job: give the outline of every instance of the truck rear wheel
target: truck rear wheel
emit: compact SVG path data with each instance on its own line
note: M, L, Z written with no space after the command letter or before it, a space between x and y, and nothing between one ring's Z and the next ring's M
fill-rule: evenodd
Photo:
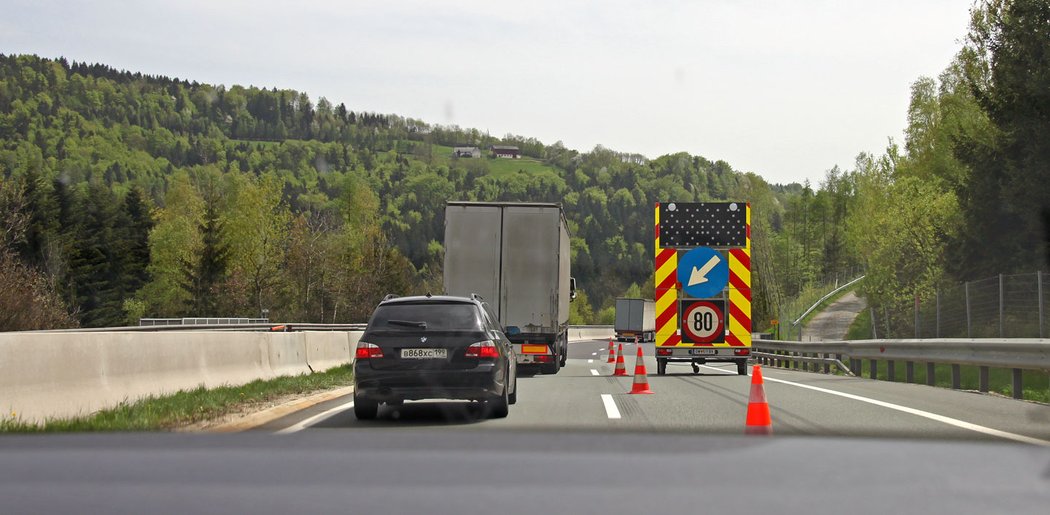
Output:
M552 362L541 365L541 372L544 374L557 374L561 367L560 362L560 355L554 354Z
M747 360L741 360L737 362L737 371L738 375L747 376Z
M657 375L666 375L667 361L668 360L659 358L657 360Z

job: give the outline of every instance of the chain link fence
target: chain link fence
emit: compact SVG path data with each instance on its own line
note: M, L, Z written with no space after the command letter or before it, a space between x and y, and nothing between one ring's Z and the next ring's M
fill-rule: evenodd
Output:
M939 289L933 297L924 299L916 298L912 307L898 306L894 309L883 308L869 308L877 338L1044 338L1048 332L1047 322L1048 290L1046 283L1049 277L1046 271L1022 274L1005 274Z

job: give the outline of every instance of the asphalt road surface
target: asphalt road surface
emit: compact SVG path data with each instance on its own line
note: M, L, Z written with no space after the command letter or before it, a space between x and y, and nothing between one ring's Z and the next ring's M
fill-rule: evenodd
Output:
M718 363L702 367L696 376L688 364L669 364L666 376L657 376L652 344L642 344L652 395L628 395L634 377L611 377L613 366L606 364L608 341L571 342L568 364L558 375L519 376L518 402L504 420L483 419L479 403L417 401L397 407L382 406L376 421L358 421L352 413L352 397L338 398L277 420L255 430L267 432L296 433L304 431L350 431L377 428L409 431L508 430L606 430L740 435L743 431L751 378L735 374L735 365ZM989 395L926 386L767 368L762 369L775 435L861 436L1008 441L1050 446L1050 406ZM633 373L636 352L634 344L624 344L628 373Z
M742 436L750 379L720 364L693 375L688 364L670 364L668 376L648 376L654 395L628 395L633 377L610 378L612 367L605 364L606 341L573 342L568 366L555 376L520 377L519 401L505 420L483 420L475 403L409 402L398 408L382 407L378 421L358 422L352 414L352 398L341 398L304 410L245 434L164 433L17 435L0 438L0 513L150 513L154 514L411 513L442 514L490 513L534 515L538 512L622 514L691 512L812 514L951 513L1046 513L1050 496L1050 407L1016 400L929 387L772 369L764 371L775 437ZM634 370L633 345L626 345L628 369ZM655 370L651 355L646 367Z
M1045 514L1050 502L1050 449L1018 444L978 442L782 437L757 437L593 431L395 431L380 427L301 432L295 435L154 433L29 435L0 438L0 513L21 514L231 514L345 513L354 514L492 514L582 513L637 515L643 513L875 514L898 513L990 514Z

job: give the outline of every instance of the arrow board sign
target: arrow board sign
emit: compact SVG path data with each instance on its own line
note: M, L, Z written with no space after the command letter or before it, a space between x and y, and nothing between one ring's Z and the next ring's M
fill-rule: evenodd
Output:
M728 283L729 270L726 258L719 251L706 247L700 247L686 253L678 258L678 280L681 284L686 296L696 298L709 298L719 296Z
M659 232L661 248L730 247L743 247L747 245L748 234L747 227L747 204L739 202L696 203L672 202L661 202L659 208Z

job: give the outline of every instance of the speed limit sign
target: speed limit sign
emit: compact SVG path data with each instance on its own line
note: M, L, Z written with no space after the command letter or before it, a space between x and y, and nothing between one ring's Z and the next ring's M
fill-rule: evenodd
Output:
M725 339L724 300L681 300L681 333L683 342L698 343L723 343Z

